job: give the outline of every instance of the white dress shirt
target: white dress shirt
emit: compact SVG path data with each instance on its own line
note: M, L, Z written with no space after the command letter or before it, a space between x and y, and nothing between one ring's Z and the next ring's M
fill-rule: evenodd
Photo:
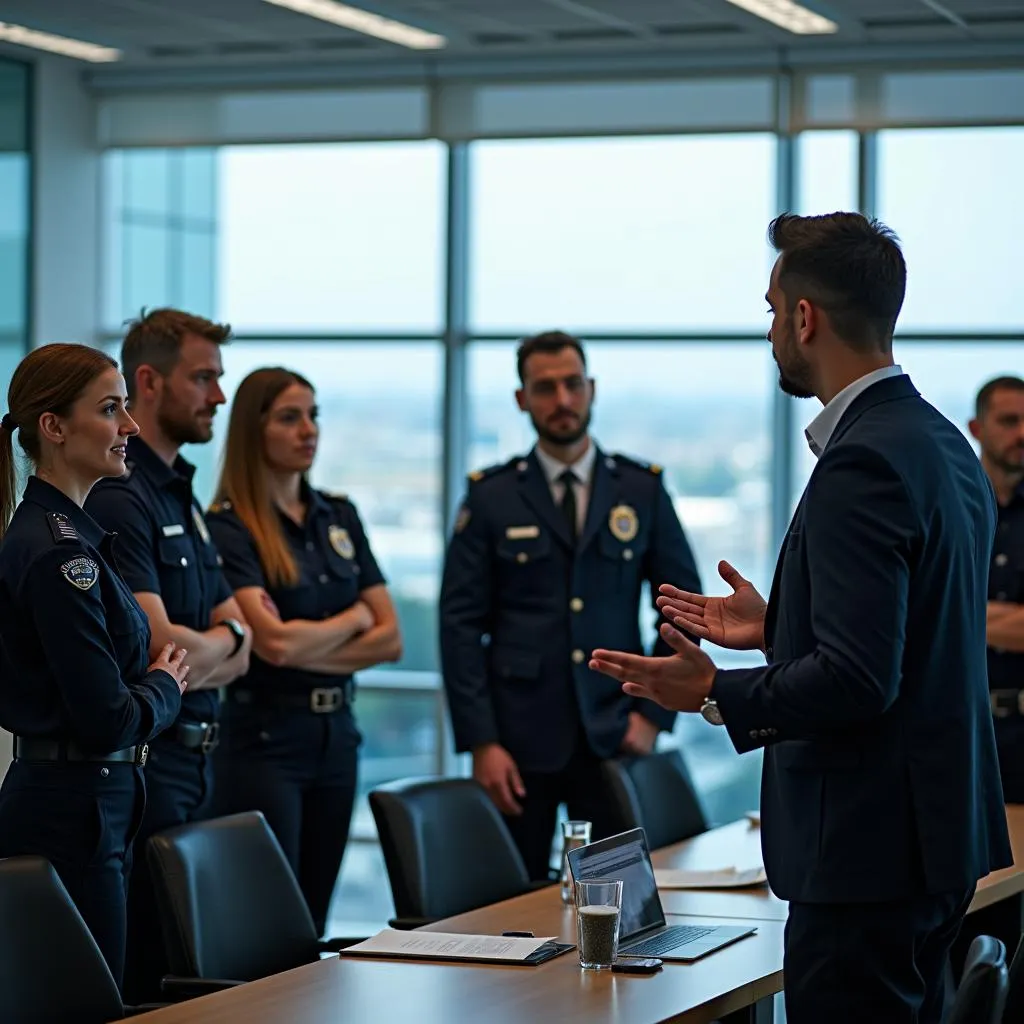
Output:
M885 379L901 375L903 371L900 365L892 365L875 370L857 379L835 395L832 399L806 428L805 435L808 445L816 458L821 456L843 415L857 397L872 385Z
M596 446L591 439L586 451L575 463L568 465L556 459L544 451L539 445L535 447L534 451L546 478L556 507L561 507L566 485L557 479L566 469L570 469L578 481L575 488L577 524L577 536L582 535L585 524L590 493L592 473L597 452Z

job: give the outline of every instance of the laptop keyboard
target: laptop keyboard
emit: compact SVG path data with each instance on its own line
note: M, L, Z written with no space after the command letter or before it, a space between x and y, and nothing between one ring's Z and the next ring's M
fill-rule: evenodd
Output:
M690 943L707 935L712 931L714 927L708 927L685 925L675 925L636 944L630 944L627 948L630 956L657 956Z

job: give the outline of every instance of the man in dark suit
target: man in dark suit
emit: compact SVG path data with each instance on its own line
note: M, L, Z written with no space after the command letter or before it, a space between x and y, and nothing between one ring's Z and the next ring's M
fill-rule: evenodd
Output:
M660 606L676 624L723 647L764 650L767 666L724 672L671 625L661 631L676 653L663 659L646 659L607 650L594 651L592 667L624 682L624 692L725 725L738 752L765 746L761 817L765 865L773 890L790 904L785 960L787 1015L790 1024L884 1021L888 1024L940 1024L948 953L980 877L1011 862L987 693L985 632L987 576L995 519L993 492L964 436L922 399L892 358L892 336L905 291L906 265L892 232L858 214L811 218L783 215L773 222L769 236L778 253L767 297L775 316L769 336L785 392L818 398L824 408L805 433L818 460L785 538L767 606L750 584L725 562L719 569L734 593L714 599L663 587Z
M565 333L553 332L524 340L518 351L518 405L531 419L539 440L529 455L472 475L446 556L440 603L440 638L443 673L457 752L473 752L473 772L504 815L532 879L546 879L558 805L565 801L570 816L593 821L593 839L606 832L607 802L600 788L600 760L622 754L641 755L651 753L659 730L671 730L676 715L647 700L625 696L616 684L593 673L587 664L593 646L610 637L625 650L642 652L639 613L642 582L656 585L679 576L692 591L701 589L694 561L658 467L602 452L588 434L595 383L588 378L581 342Z

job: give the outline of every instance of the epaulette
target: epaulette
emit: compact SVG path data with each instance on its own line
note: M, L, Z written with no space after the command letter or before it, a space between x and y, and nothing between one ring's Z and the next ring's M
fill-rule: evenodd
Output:
M208 512L214 514L231 510L232 506L231 502L226 498L215 500L209 507Z
M484 479L489 478L502 472L516 467L521 460L520 456L503 463L497 464L481 469L472 472L468 474L468 479L470 483L476 483Z
M48 512L47 521L55 543L78 542L80 538L75 527L67 515L57 512Z
M615 453L613 457L618 463L646 471L654 475L661 474L663 470L662 466L641 460L619 453Z
M350 500L347 494L329 492L325 491L318 492L328 501L349 503Z

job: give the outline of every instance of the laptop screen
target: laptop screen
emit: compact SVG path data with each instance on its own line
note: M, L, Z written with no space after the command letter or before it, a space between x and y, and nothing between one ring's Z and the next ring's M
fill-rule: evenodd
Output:
M568 858L574 880L581 881L606 878L623 881L622 905L620 923L620 941L643 931L665 925L665 920L643 829L639 828L569 851Z

